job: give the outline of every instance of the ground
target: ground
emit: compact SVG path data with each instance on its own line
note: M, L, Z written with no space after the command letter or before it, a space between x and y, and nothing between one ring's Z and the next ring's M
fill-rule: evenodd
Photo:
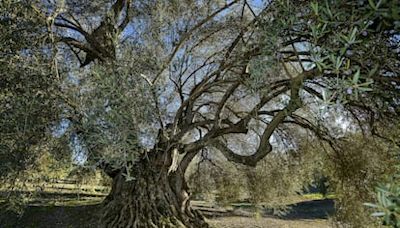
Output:
M326 228L330 227L328 221L323 219L303 220L304 219L289 220L285 220L273 218L260 218L258 219L246 217L223 217L216 219L210 220L210 224L217 228L277 228Z
M280 217L265 214L261 216L255 216L250 210L242 209L237 209L233 211L223 212L216 208L214 212L210 212L211 209L204 211L208 218L208 222L215 228L275 228L304 228L311 227L320 228L330 227L328 222L327 217L333 210L333 204L331 200L316 200L299 203L295 205L290 213L284 216ZM27 207L23 215L19 216L14 213L8 212L0 212L0 228L51 228L55 227L60 228L88 228L97 227L96 223L99 218L97 212L100 210L101 204L87 205L63 205L59 206L41 205Z
M101 201L106 193L103 189L83 186L79 186L79 192L76 188L76 185L72 186L57 184L38 195L37 200L30 202L29 206L25 208L24 213L20 215L12 212L7 212L2 208L0 202L0 228L91 228L96 227L99 220L99 212L101 209ZM239 203L228 206L222 207L212 203L201 201L193 201L194 208L201 210L211 225L216 228L324 228L329 226L328 216L334 214L334 204L332 199L319 199L322 197L302 197L294 201L288 206L292 209L286 215L278 216L272 214L271 211L264 209L255 210L254 206L248 203ZM0 199L5 196L7 192L0 191Z
M290 205L291 209L286 215L280 216L273 216L267 212L262 214L261 216L256 216L247 210L239 209L235 210L234 216L229 216L211 217L209 221L214 227L219 228L292 228L326 228L330 227L328 220L328 216L334 214L334 205L332 200L326 199L322 200L309 200L296 203L297 204Z

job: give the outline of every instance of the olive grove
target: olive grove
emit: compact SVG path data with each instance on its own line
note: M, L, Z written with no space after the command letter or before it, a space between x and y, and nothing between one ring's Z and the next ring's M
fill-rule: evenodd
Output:
M69 158L72 153L84 163L101 169L113 178L112 190L105 200L101 225L105 227L209 227L202 215L190 207L190 191L184 174L195 157L203 154L220 153L229 161L239 165L254 167L260 161L275 151L295 150L301 142L300 134L307 134L327 144L339 156L341 136L345 135L344 124L352 125L349 131L389 140L383 132L386 124L397 121L400 112L399 67L399 4L396 0L371 1L325 1L275 0L261 2L248 0L216 1L161 1L151 0L81 1L71 0L49 1L42 0L24 1L5 0L0 3L0 59L1 63L0 94L0 159L5 165L0 167L1 178L24 171L34 164L44 147L61 159Z

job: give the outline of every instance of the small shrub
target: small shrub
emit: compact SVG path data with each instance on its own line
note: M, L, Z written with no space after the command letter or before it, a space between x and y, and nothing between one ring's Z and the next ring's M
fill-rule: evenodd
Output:
M376 189L376 197L377 203L375 204L367 203L364 205L374 208L375 212L371 216L377 217L381 217L383 221L383 225L387 225L392 227L399 228L400 226L400 173L397 173L390 178L390 181L385 184L380 184ZM398 165L398 171L400 171L400 165Z

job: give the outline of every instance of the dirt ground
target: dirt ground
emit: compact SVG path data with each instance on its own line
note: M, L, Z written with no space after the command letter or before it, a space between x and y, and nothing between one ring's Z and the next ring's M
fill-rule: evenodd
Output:
M302 219L288 220L273 218L263 218L239 217L223 217L219 218L208 220L211 225L216 228L326 228L330 227L327 219L311 219L313 220L306 219Z
M212 227L219 228L312 228L323 228L330 227L327 218L333 211L333 200L314 200L299 203L292 206L291 212L282 217L273 216L266 213L258 217L254 217L252 212L246 209L241 208L227 213L212 213L207 215L208 221ZM13 213L0 210L0 228L93 228L98 227L97 223L99 220L99 212L102 207L98 204L92 205L54 206L28 206L23 215L17 215Z
M266 212L262 216L256 217L252 216L248 211L243 211L242 209L236 210L236 216L224 216L209 218L209 223L216 228L326 228L331 227L327 218L334 213L334 205L333 200L324 199L326 200L311 200L297 203L297 204L290 205L291 209L287 215L279 217L271 215ZM241 213L237 211L242 210Z

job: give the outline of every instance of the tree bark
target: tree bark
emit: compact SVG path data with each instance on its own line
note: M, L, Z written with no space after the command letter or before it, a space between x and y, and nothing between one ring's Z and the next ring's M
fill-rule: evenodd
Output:
M194 211L190 205L188 187L184 178L184 172L179 168L175 171L170 172L168 165L172 163L170 153L161 153L161 151L145 154L134 166L132 173L134 180L127 181L123 171L120 171L113 179L112 190L105 200L104 203L103 215L100 226L109 228L124 227L177 227L198 228L209 227L204 218L198 211Z

